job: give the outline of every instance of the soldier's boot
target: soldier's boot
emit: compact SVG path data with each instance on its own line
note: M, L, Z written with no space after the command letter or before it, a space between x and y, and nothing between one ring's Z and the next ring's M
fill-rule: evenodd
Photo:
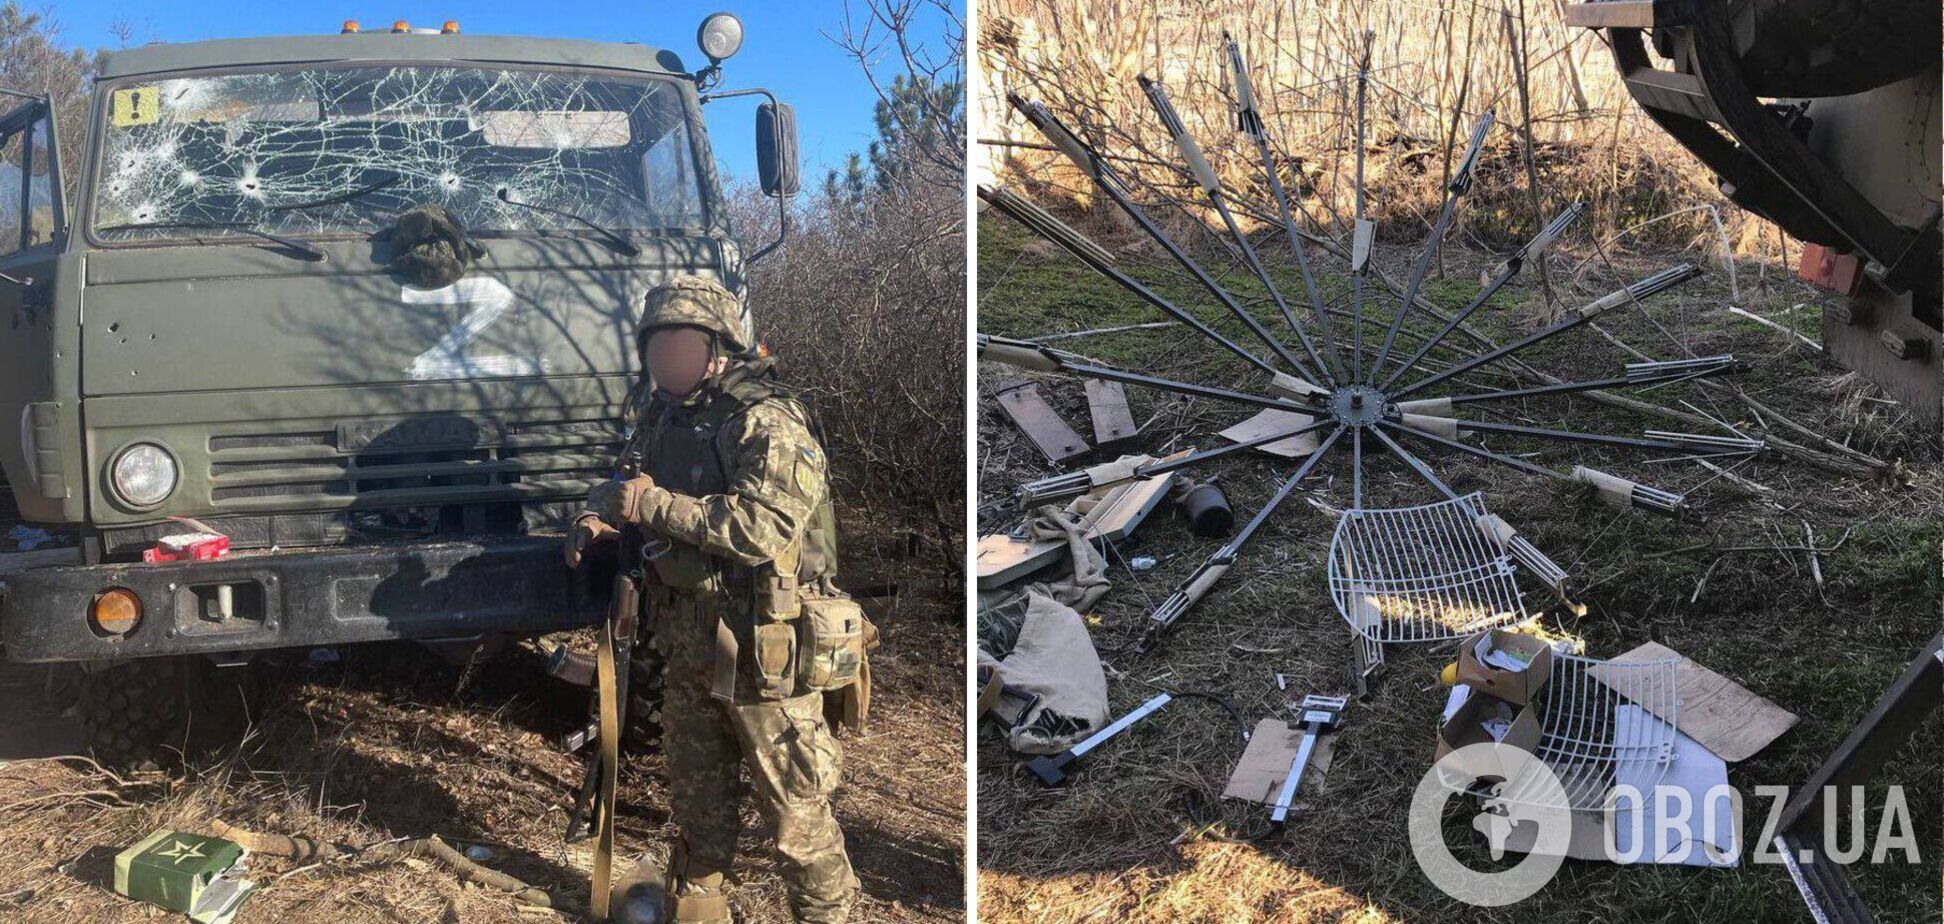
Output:
M724 888L725 874L719 870L710 869L690 858L682 841L678 840L673 848L665 888L668 899L668 921L672 924L733 924L733 917Z

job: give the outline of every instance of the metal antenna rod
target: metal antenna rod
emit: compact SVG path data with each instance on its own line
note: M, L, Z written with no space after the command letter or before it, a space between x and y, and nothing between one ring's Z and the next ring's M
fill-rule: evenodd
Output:
M1566 591L1566 572L1501 518L1491 516L1480 504L1473 501L1478 495L1462 496L1436 475L1429 465L1405 449L1380 429L1374 431L1380 440L1422 478L1470 514L1484 531L1553 591L1559 600L1569 608L1584 615L1584 610Z
M1397 432L1505 465L1524 472L1543 476L1562 481L1573 481L1570 475L1534 464L1518 458L1497 453L1456 440L1386 421L1378 424L1379 429L1389 430L1394 428Z
M1450 318L1441 330L1429 339L1408 359L1403 362L1380 387L1387 391L1403 376L1416 367L1435 347L1523 269L1526 264L1542 258L1544 252L1584 211L1584 203L1575 202L1557 216L1531 241L1518 253L1503 263L1489 282L1464 308Z
M1472 184L1472 175L1487 133L1496 120L1489 109L1479 119L1473 130L1465 156L1447 189L1441 209L1405 288L1379 351L1371 367L1370 380L1375 383L1382 372L1405 316L1409 313L1454 215L1459 198L1468 192Z
M1336 341L1325 304L1308 261L1301 234L1294 219L1287 192L1279 177L1266 126L1257 108L1253 86L1237 43L1225 32L1224 38L1230 58L1236 98L1236 113L1239 130L1253 138L1256 144L1292 250L1294 254L1330 361L1325 369L1333 386L1345 375L1340 348Z
M1275 375L1281 374L1277 368L1113 266L1104 256L1104 250L1064 225L1047 226L1041 221L1052 216L1034 210L1032 204L1003 189L982 186L977 187L980 198L1029 229L1066 250L1094 270L1176 320L1189 326L1259 370Z
M1702 270L1690 264L1682 264L1660 272L1570 312L1565 319L1518 340L1417 381L1392 395L1393 399L1403 397L1512 354L1592 320L1605 311L1623 304L1630 304L1701 275Z
M1374 227L1365 218L1366 209L1364 176L1365 160L1365 118L1371 47L1375 32L1366 31L1356 81L1355 156L1355 195L1352 252L1352 314L1353 332L1352 360L1354 381L1361 383L1365 381L1363 366L1363 291L1374 242Z
M1051 476L1023 484L1014 492L1024 504L1033 505L1064 499L1123 482L1146 478L1178 470L1202 462L1287 439L1302 436L1337 424L1333 420L1327 419L1306 425L1284 429L1247 440L1190 454L1177 459L1168 459L1131 467L1112 462L1082 470Z
M1737 371L1733 364L1725 364L1709 367L1695 367L1668 374L1647 376L1631 374L1624 376L1576 382L1569 382L1524 388L1455 396L1445 399L1452 405L1524 398L1553 394L1604 390L1614 388L1654 385L1731 373Z
M1588 443L1667 451L1692 452L1698 447L1695 442L1621 436L1541 428L1474 420L1462 420L1457 425L1463 430L1502 433L1512 435L1573 442ZM1748 450L1738 449L1718 454L1740 454Z
M1457 502L1476 516L1477 511L1460 495L1446 483L1424 462L1401 446L1381 428L1373 428L1373 433L1390 451L1401 459L1421 477L1449 499Z
M1363 465L1363 445L1362 438L1364 427L1355 427L1352 432L1353 492L1352 509L1362 509Z
M1307 377L1316 377L1306 367L1225 289L1159 227L1124 191L1124 182L1109 164L1075 135L1041 103L1027 101L1009 93L1008 100L1052 142L1092 179L1095 185L1120 207L1158 244L1293 369Z
M1134 647L1137 653L1145 653L1183 615L1198 602L1231 566L1239 552L1283 501L1287 499L1342 435L1346 428L1339 425L1263 506L1240 531L1206 560L1165 600L1150 614L1148 627Z
M980 358L1043 372L1059 372L1137 385L1183 394L1300 413L1310 413L1316 410L1313 406L1286 398L1249 393L1129 372L1084 362L1075 355L1028 342L979 334L976 339Z
M1214 207L1229 233L1239 246L1245 261L1267 291L1277 308L1299 340L1305 352L1324 378L1335 384L1331 371L1318 353L1307 332L1286 303L1280 291L1260 261L1254 248L1237 223L1227 203L1221 182L1208 163L1200 146L1188 132L1162 86L1145 75L1138 75L1137 80L1170 135L1196 181Z

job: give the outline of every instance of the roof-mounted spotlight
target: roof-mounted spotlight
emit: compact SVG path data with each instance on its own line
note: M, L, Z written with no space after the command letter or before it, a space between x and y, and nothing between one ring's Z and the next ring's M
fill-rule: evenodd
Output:
M743 41L744 31L739 18L727 12L716 12L705 17L698 30L697 38L698 46L713 66L717 66L738 52Z

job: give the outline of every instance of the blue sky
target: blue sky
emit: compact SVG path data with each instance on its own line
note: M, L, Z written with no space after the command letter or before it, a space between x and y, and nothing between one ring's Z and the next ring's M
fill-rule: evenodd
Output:
M876 97L855 61L823 34L841 35L844 12L842 0L707 0L699 3L598 0L544 0L449 3L393 2L382 4L293 2L269 3L232 0L55 0L51 11L69 45L116 48L110 26L119 20L133 26L132 43L269 35L335 33L344 19L357 19L367 28L387 28L396 18L431 27L454 18L466 33L534 35L635 42L676 51L691 68L705 61L693 42L698 24L709 12L728 11L743 19L746 37L741 51L724 65L722 90L763 85L796 107L805 186L819 181L827 168L841 164L849 151L861 151L876 134L871 115ZM717 160L731 175L745 179L754 173L754 113L757 100L736 98L704 108ZM923 41L942 52L944 22L926 21ZM882 72L888 82L893 62L886 61Z

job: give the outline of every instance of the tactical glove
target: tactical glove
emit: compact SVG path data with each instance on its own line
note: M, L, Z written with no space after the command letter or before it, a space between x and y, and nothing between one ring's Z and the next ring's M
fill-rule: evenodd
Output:
M626 523L637 522L639 517L638 507L642 496L656 484L647 475L639 475L625 481L611 481L600 484L589 492L587 510L609 524L617 526Z
M583 552L590 547L618 536L618 530L604 522L599 517L592 515L583 515L572 526L566 536L563 547L563 553L566 564L570 569L578 568Z

